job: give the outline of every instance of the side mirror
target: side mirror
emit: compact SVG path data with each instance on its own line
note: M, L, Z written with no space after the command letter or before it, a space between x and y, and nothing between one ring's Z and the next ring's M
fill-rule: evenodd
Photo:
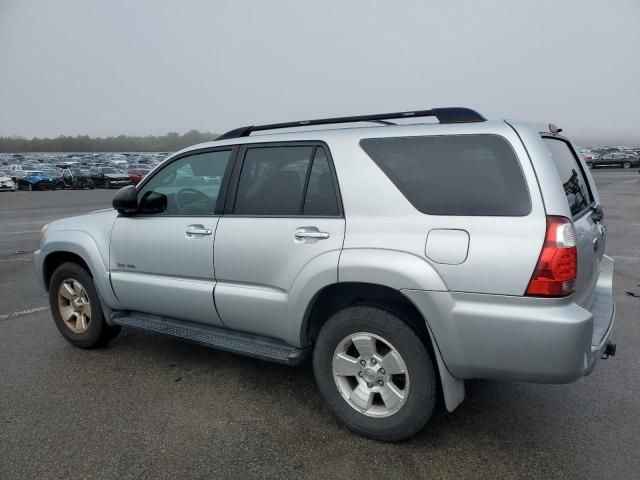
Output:
M130 185L117 191L113 199L112 204L113 208L116 209L119 213L127 215L135 213L138 209L137 191L134 186Z
M143 197L140 202L138 210L140 213L149 214L156 214L165 212L168 204L167 196L161 193L152 191L147 191Z

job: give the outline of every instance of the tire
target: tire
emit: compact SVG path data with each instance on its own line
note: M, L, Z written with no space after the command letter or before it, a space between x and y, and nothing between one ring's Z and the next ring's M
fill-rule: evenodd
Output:
M27 191L31 191L29 192L33 191L33 186L30 184L28 184L27 189Z
M628 162L624 162L622 166L623 166L623 168L627 169L631 167L631 163L627 161Z
M105 184L105 188L107 189L111 189L111 184L110 180L106 180Z
M587 162L587 165L590 170L594 168L594 166L591 162Z
M105 321L98 294L93 282L92 278L86 270L76 263L68 262L60 265L53 274L49 286L49 299L51 311L56 325L61 334L68 342L77 347L88 349L104 346L118 335L121 327L108 325ZM89 302L89 319L84 318L86 326L74 330L74 326L79 327L78 320L65 321L60 306L66 306L69 300L62 298L60 292L63 284L72 286L70 282L74 282L82 287L84 293L80 295L81 299Z
M353 306L342 310L332 316L322 327L316 340L313 355L314 374L321 393L335 415L351 430L366 437L382 441L399 441L414 435L426 425L436 404L437 377L433 362L425 345L414 330L398 316L380 308L369 306ZM346 399L349 389L358 390L370 398L365 414ZM395 349L406 368L406 375L390 375L381 368L385 365L398 371L400 362L389 362L388 357ZM356 343L360 344L368 335L374 340L373 345L377 353L372 357L353 349ZM348 364L349 374L342 376L334 373L334 361L337 355L350 357ZM382 388L392 391L400 391L404 396L400 406L389 408L394 403L383 400ZM359 369L360 373L351 375L353 369ZM379 358L375 366L370 358ZM360 363L364 358L366 363L361 369ZM355 337L359 342L350 341ZM385 347L392 347L385 352Z

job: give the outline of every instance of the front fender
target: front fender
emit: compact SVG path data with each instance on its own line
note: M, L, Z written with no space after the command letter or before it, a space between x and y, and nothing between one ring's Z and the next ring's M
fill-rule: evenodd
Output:
M39 262L43 268L46 261L46 257L54 253L63 252L68 252L77 255L82 258L89 268L99 295L104 303L109 307L115 309L121 308L112 290L109 276L108 263L108 249L103 256L92 236L85 232L76 230L57 230L52 232L47 232L46 236L39 254L41 260ZM37 272L41 278L44 276L44 271ZM73 237L73 242L68 239Z

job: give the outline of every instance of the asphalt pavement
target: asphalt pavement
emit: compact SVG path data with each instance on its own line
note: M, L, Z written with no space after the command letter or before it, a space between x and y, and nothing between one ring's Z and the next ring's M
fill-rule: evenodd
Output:
M615 285L617 312L614 340L618 345L618 356L599 363L592 375L569 385L544 385L487 381L468 381L466 400L454 413L447 413L441 405L423 432L400 444L385 444L358 437L340 424L321 401L309 363L294 369L212 350L156 335L126 329L107 349L88 351L73 348L60 337L46 308L48 299L36 284L30 253L37 247L40 225L58 218L109 206L114 190L0 193L0 479L145 478L379 478L390 479L429 478L640 479L640 284L640 175L635 171L594 171L604 205L608 232L607 253L616 259Z

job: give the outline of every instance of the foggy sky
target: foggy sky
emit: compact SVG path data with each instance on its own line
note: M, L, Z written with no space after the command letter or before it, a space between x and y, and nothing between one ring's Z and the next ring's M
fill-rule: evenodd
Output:
M489 117L558 123L566 134L584 143L611 142L640 144L640 4L639 0L369 1L329 0L318 1L74 0L0 0L0 136L26 136L152 134L191 130L222 132L241 125L331 116L418 109L442 106L469 106Z

